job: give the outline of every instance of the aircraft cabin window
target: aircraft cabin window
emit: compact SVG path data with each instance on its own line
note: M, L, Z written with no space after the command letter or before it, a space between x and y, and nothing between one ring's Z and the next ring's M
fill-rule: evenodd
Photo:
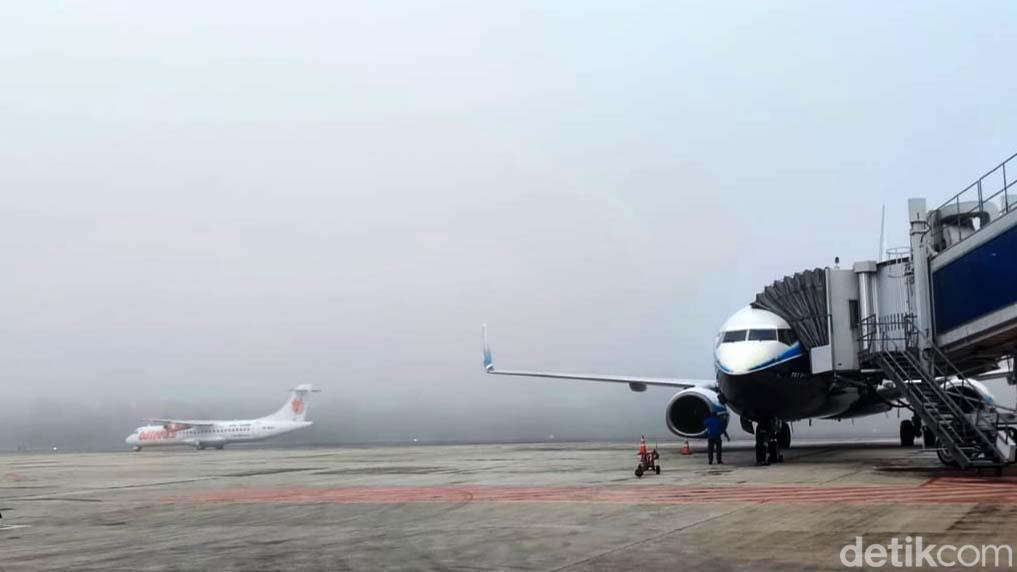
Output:
M789 346L794 344L797 340L797 339L792 329L779 329L777 332L779 341Z
M738 342L743 341L746 339L747 330L736 330L724 332L723 336L722 343Z
M778 339L777 334L777 330L771 329L749 330L748 337L749 341L775 341Z

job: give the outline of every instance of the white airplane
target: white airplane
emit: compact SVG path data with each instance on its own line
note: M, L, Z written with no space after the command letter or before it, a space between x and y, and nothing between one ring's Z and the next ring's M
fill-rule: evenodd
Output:
M259 441L311 426L313 422L305 420L307 409L307 393L320 392L307 383L293 389L290 397L282 407L274 413L257 419L241 420L144 419L150 424L138 428L124 440L135 451L140 451L143 447L177 445L188 445L200 450L210 446L222 450L227 443Z
M665 411L666 425L671 432L685 438L705 437L705 420L713 412L719 413L725 421L728 408L739 414L742 429L756 436L757 461L761 463L768 459L780 459L779 450L791 446L790 422L810 418L847 419L881 413L899 405L902 396L890 382L885 382L880 374L862 384L828 374L812 374L809 365L809 354L798 340L788 322L773 312L748 306L733 314L722 326L715 340L714 353L715 379L687 379L496 369L484 325L483 332L485 373L498 375L609 382L627 384L632 391L641 392L652 386L669 387L678 390L667 404ZM945 383L947 388L996 412L996 400L985 386L975 380L955 381ZM903 423L913 432L911 420L902 421L902 444L908 444ZM953 460L940 455L941 460L949 465ZM996 376L987 374L985 380Z

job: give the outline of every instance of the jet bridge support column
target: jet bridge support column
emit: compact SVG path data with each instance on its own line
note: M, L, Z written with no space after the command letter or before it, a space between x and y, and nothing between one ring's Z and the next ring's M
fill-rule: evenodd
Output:
M878 303L875 294L876 290L873 284L878 268L876 261L862 261L854 264L853 269L858 279L858 296L859 314L857 318L862 320L879 315ZM866 347L859 347L859 351L871 351L872 331L861 332L861 339ZM875 323L867 327L874 329Z
M915 325L923 335L917 336L917 341L921 350L927 350L933 334L932 329L928 240L926 240L928 233L927 211L925 199L913 198L908 201L910 228L911 258L913 267L915 304L913 310L915 314Z

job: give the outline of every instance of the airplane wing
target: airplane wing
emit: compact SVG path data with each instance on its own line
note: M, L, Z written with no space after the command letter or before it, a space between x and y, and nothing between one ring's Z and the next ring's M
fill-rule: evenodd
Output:
M1014 371L1000 369L994 371L972 376L972 379L982 382L996 380L1005 380L1010 384L1015 378Z
M660 386L677 388L706 387L716 387L716 380L645 377L573 373L564 373L518 370L499 370L494 367L491 349L487 340L486 325L482 325L484 365L487 374L546 378L621 383L628 384L630 389L637 392L645 391L648 386Z
M197 420L175 419L153 418L146 418L142 421L160 424L172 424L199 427L205 427L214 425L216 421L206 420Z

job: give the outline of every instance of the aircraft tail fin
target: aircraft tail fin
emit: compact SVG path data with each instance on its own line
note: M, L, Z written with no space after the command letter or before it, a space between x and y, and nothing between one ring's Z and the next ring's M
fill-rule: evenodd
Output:
M274 413L265 417L268 419L275 419L289 421L304 421L307 413L307 397L309 393L321 391L315 389L309 384L301 384L292 389L290 397L282 407Z

